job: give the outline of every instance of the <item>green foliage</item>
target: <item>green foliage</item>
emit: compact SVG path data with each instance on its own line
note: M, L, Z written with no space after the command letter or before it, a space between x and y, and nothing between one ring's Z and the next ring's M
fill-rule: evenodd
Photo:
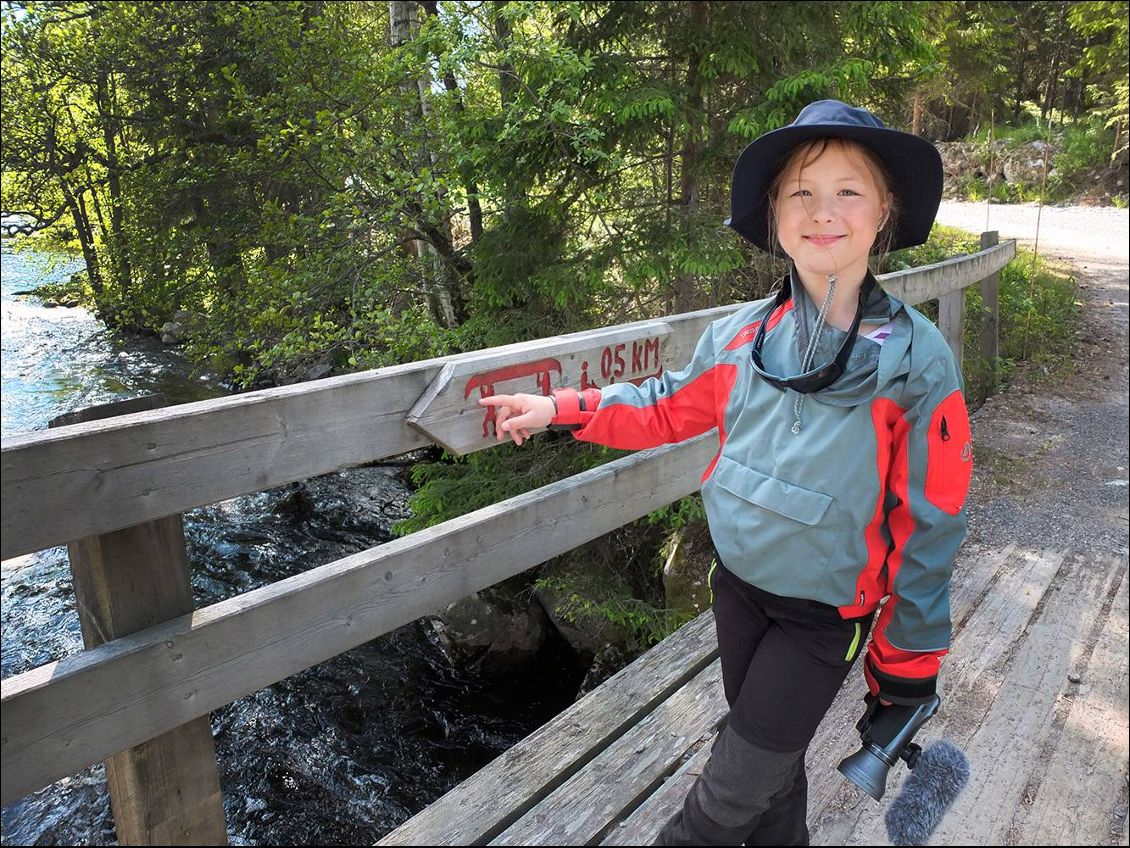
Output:
M964 374L967 398L971 406L978 406L1005 383L1020 363L1030 362L1047 372L1061 373L1068 368L1079 319L1074 278L1053 267L1027 249L1019 248L1015 259L1001 270L998 292L998 362L983 362L980 351L980 333L984 318L980 289L976 285L966 289L965 304ZM979 251L979 239L961 230L935 225L927 244L890 254L889 271L915 267ZM937 303L933 300L917 307L936 321Z
M1112 160L1127 149L1127 130L1130 125L1130 35L1128 31L1129 10L1126 3L1108 0L1088 0L1072 4L1067 16L1070 27L1086 39L1086 46L1070 73L1076 78L1087 80L1086 90L1097 106L1092 113L1102 120L1105 128L1121 127L1121 144L1111 149L1110 156Z
M622 590L604 593L594 584L582 576L568 580L552 577L542 577L535 581L535 589L552 591L561 598L555 611L570 623L579 624L586 619L607 620L630 634L638 650L643 650L658 643L692 619L694 614L655 606Z
M392 528L399 535L406 535L603 464L625 454L608 448L578 443L566 433L547 433L518 448L509 441L492 449L457 458L446 454L438 461L416 463L412 469L412 481L417 488L410 500L412 516Z
M1078 125L1065 127L1054 158L1054 167L1048 178L1049 199L1056 200L1069 197L1078 192L1081 186L1093 184L1095 176L1107 170L1110 166L1111 151L1113 147L1113 133L1093 119Z
M704 522L706 518L705 508L700 494L696 493L680 499L648 514L645 519L648 525L662 527L666 533L671 533L690 524Z

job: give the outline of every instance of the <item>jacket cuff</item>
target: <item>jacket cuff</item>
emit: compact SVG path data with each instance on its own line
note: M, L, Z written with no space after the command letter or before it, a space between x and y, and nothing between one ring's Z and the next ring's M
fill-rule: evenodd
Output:
M871 656L867 655L864 665L864 674L870 693L895 704L914 706L928 702L936 694L937 682L937 675L923 678L913 678L901 677L882 671L876 667Z
M600 401L600 393L598 389L589 389L582 393L570 388L554 390L553 395L558 412L550 422L549 429L575 431L581 429L591 418Z

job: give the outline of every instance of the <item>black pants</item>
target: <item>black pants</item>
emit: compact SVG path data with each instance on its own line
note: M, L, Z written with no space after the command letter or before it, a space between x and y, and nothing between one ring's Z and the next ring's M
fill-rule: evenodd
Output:
M836 608L816 601L783 597L766 592L741 580L719 563L710 576L725 695L731 708L730 723L745 740L767 750L784 752L806 748L865 643L870 629L872 615L846 621Z
M806 821L807 785L803 759L806 749L866 641L873 616L845 621L835 607L809 600L781 597L754 587L732 574L720 563L712 570L711 583L725 694L731 708L726 727L718 739L702 776L688 794L683 810L670 821L659 836L658 844L807 845L809 840Z

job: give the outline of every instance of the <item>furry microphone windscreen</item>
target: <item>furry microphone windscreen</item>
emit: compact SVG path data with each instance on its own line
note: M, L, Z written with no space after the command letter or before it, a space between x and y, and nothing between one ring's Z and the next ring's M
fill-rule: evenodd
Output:
M890 843L899 846L924 845L968 781L970 773L969 763L960 749L946 740L938 740L923 751L898 796L890 805L884 818Z

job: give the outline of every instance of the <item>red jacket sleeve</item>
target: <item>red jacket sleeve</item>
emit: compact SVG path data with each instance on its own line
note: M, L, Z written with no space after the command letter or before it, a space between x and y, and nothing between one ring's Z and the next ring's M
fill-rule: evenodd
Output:
M934 694L941 658L947 653L951 634L949 591L954 556L966 530L963 508L972 474L972 448L969 418L953 364L921 402L912 406L895 427L888 489L894 501L887 518L893 544L886 561L888 597L879 614L863 669L871 692L897 704L922 704Z
M734 370L734 366L717 363L712 324L699 340L690 363L683 370L649 378L638 386L631 383L618 383L580 393L572 389L561 389L553 392L559 410L550 426L569 426L578 439L621 449L637 450L690 439L720 424L728 390L719 387L719 376Z

